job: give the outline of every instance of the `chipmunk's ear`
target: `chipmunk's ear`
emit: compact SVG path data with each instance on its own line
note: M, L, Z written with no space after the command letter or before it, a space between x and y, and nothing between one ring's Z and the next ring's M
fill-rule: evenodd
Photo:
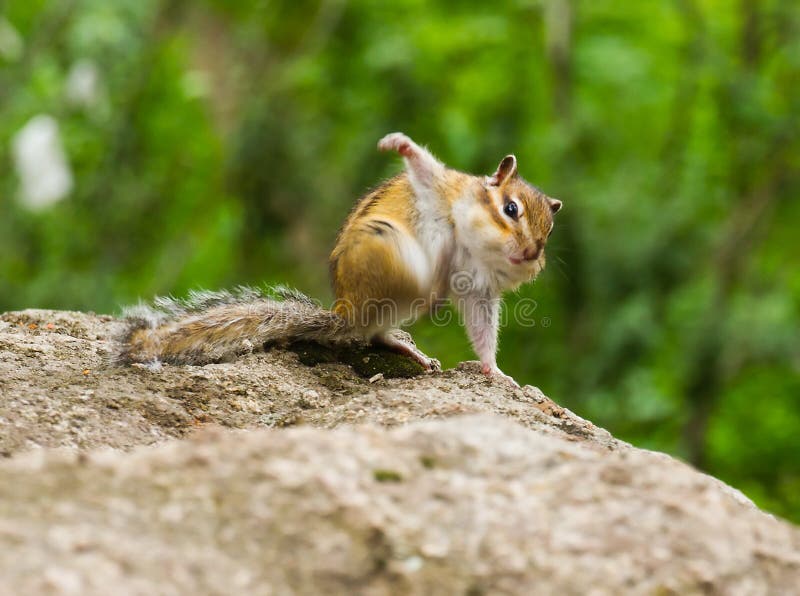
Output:
M561 208L562 206L562 201L548 197L547 199L553 214L557 213Z
M517 161L515 155L506 155L500 163L495 173L487 179L491 186L502 186L505 182L513 177L517 175Z

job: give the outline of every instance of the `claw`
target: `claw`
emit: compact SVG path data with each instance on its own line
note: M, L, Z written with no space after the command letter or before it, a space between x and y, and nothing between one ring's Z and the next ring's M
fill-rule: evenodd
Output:
M502 372L496 365L494 366L487 364L482 364L482 370L483 374L490 378L497 378L504 381L509 383L516 388L520 388L520 385L510 376Z
M429 360L430 368L427 370L430 372L441 372L442 370L441 364L439 360L434 358L430 358Z
M431 358L426 355L416 347L410 335L396 330L394 333L390 332L377 336L372 339L372 343L379 343L408 357L419 363L428 373L441 372L441 364L437 359Z
M419 363L424 368L426 373L441 372L441 364L437 359L428 357L418 350L411 351L407 352L401 349L404 354Z

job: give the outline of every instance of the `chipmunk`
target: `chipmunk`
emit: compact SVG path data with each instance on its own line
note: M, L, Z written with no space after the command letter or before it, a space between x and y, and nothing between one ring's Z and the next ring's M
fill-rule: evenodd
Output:
M378 142L379 151L395 151L404 158L405 170L359 200L343 224L330 257L330 270L336 301L329 311L301 294L284 288L275 289L272 296L247 288L218 293L193 292L187 300L157 298L153 307L141 305L125 312L128 325L121 356L125 362L159 362L199 364L222 360L269 342L304 339L325 343L358 340L381 344L415 359L428 371L439 370L439 362L425 355L398 329L450 298L462 313L467 333L485 374L513 381L498 368L496 358L501 294L535 278L545 266L545 246L553 228L553 217L563 203L547 196L518 176L516 156L506 155L492 176L474 176L448 168L403 133L389 133Z

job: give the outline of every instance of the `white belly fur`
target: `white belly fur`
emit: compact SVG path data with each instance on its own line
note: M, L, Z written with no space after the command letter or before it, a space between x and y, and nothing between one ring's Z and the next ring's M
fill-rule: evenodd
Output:
M440 197L426 197L427 200L418 200L417 207L419 214L416 227L417 245L424 255L425 264L424 277L419 277L420 285L426 300L432 297L431 294L448 285L450 256L453 250L454 234L451 226L446 218L441 215L443 209L433 201L442 201Z

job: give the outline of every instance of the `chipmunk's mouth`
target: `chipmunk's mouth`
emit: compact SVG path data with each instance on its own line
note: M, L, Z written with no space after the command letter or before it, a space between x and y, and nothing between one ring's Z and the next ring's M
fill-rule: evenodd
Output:
M507 257L510 263L516 266L523 265L531 265L539 263L542 253L541 249L534 251L527 250L523 251L512 251Z

